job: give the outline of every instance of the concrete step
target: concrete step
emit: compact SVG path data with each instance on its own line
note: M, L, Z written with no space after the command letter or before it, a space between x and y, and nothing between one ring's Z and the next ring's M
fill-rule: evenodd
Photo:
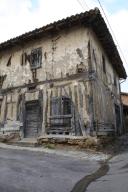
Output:
M53 135L52 134L45 136L41 136L38 138L37 138L39 145L41 145L45 143L60 144L75 145L84 145L89 138L87 136L83 137L85 136L79 136L63 135ZM96 138L92 137L94 138L91 138L92 141L96 142Z

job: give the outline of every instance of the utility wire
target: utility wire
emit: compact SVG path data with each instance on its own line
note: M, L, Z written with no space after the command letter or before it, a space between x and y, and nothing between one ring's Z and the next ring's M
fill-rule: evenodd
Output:
M84 11L87 9L85 8L80 0L77 0L77 1ZM86 2L84 2L84 4L87 8L88 10L89 8Z
M106 14L102 5L100 1L101 0L97 0L103 13L105 17L109 27L112 33L117 45L124 60L127 65L127 62L124 55L122 50L119 44L115 34L110 24ZM85 0L83 0L83 2L85 6L85 7L83 5L81 1L79 0L77 0L77 1L84 11L87 9L85 8L89 9L90 9Z
M122 50L119 44L114 32L110 24L106 14L102 5L100 1L101 0L97 0L102 10L107 22L109 26L109 28L110 28L116 42L118 47L119 47L120 53L121 53L124 60L127 65L127 62L124 55Z
M83 2L85 6L86 8L87 6L88 11L90 9L88 5L85 0L83 0Z
M82 8L84 11L85 9L82 4L80 0L77 0L77 1Z

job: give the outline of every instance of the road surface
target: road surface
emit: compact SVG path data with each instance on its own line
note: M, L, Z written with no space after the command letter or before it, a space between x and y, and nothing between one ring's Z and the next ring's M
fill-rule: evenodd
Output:
M94 182L91 183L88 187L86 191L87 192L128 192L128 150L125 150L125 151L111 159L109 162L109 170L106 175L98 179Z
M59 155L36 151L23 150L13 149L6 149L0 148L0 192L70 192L73 188L73 187L79 180L85 176L94 172L99 168L99 163L94 160L90 161L85 159L80 159L78 153L78 157L68 156Z

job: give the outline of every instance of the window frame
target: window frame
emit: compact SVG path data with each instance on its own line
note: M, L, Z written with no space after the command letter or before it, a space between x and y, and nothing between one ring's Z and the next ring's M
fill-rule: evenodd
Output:
M72 109L71 98L69 97L62 96L60 97L52 97L50 103L50 107L51 105L50 110L50 115L53 116L65 116L73 114L72 113ZM53 102L54 100L54 104L57 105L58 104L57 108L56 106L57 112L56 114L54 110L53 112ZM67 106L69 107L70 105L70 110L67 108L65 108L65 102L69 103L68 104ZM67 113L69 112L65 112L69 110L71 112Z
M70 96L69 98L64 96L60 96L62 97L53 97L51 98L50 109L50 118L49 116L50 121L49 124L50 122L50 127L71 127L72 110L72 105ZM65 100L68 100L70 104L70 111L69 113L65 113L64 110ZM59 106L54 106L53 105L53 100L55 104L56 105L56 104ZM56 114L56 110L58 108L57 112ZM55 102L57 101L57 103ZM68 109L67 110L68 112Z

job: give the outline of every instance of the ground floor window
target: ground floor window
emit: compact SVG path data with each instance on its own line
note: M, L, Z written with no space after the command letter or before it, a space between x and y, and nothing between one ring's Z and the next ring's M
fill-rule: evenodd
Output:
M71 100L70 98L62 96L63 97L53 97L51 100L50 107L51 105L50 112L50 130L52 130L52 133L58 134L57 133L61 134L66 133L64 134L69 134L69 131L71 127L71 119L72 115L71 108L72 110Z

